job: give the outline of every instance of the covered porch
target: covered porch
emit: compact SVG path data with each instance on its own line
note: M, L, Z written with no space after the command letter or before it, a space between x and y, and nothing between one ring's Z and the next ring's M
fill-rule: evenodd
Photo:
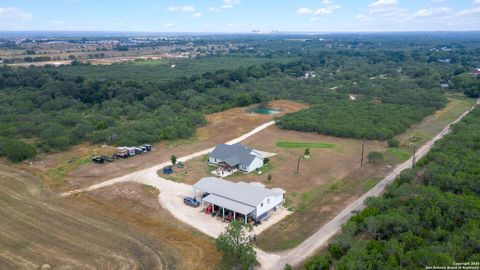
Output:
M231 200L213 194L209 194L201 200L204 207L204 212L213 216L218 216L222 218L222 221L231 221L236 220L245 224L249 222L249 217L254 221L254 213L256 209L254 207Z

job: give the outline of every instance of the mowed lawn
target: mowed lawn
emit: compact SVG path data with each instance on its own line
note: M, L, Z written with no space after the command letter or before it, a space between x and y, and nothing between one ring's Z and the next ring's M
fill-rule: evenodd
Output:
M335 144L330 143L318 142L307 142L287 141L279 141L275 144L279 147L284 148L334 148Z

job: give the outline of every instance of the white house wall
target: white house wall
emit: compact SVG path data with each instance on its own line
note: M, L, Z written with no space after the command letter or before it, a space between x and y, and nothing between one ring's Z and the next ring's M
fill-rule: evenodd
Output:
M267 212L273 209L275 206L280 205L282 204L283 200L283 194L280 195L267 197L257 206L256 213L256 217L258 217Z
M257 169L262 167L263 165L263 159L256 157L245 170L250 173L251 172Z
M209 163L212 164L218 164L221 160L216 159L211 157L209 157Z

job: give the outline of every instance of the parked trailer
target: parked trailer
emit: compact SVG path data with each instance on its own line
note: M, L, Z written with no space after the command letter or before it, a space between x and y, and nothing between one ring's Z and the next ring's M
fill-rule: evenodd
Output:
M135 152L135 154L143 154L143 150L139 147L133 147Z
M135 156L136 152L135 151L135 147L124 147L127 149L129 156Z
M152 147L150 144L144 144L143 146L145 147L147 151L151 151Z
M115 155L118 157L124 158L128 158L130 156L129 153L128 149L125 147L120 147L116 148L116 150L117 151Z

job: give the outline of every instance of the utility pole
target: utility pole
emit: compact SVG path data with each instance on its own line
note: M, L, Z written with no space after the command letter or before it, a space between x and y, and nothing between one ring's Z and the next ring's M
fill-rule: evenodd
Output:
M413 148L412 164L412 169L414 168L416 160L416 155L415 157L416 153L416 145L414 145Z
M297 167L296 174L300 173L299 172L299 168L301 156L299 156L298 159Z
M364 154L364 150L365 140L363 137L362 144L361 159L361 167L363 166Z

